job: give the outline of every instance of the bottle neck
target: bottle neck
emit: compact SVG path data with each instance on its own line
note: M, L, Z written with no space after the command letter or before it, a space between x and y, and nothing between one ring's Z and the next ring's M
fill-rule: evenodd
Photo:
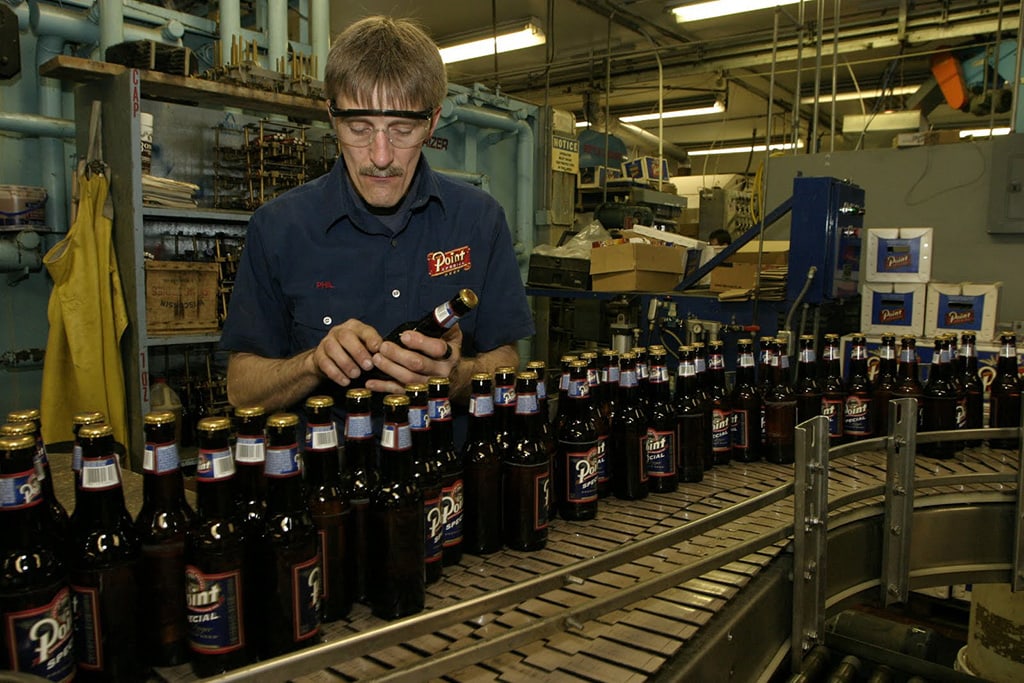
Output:
M216 519L230 517L236 515L237 503L235 493L235 468L234 459L225 439L216 441L207 441L201 438L196 475L197 512L202 519Z
M443 448L447 449L454 448L453 418L451 405L449 400L446 396L428 399L428 414L430 422L431 443L438 449Z
M349 412L346 416L345 443L344 452L344 470L349 473L361 471L372 465L375 445L371 416L369 412L361 412L355 413Z
M101 454L87 451L83 453L81 474L76 491L76 517L81 515L81 519L90 520L93 526L110 526L127 514L124 498L120 467L117 457L114 453Z
M302 457L306 476L311 485L318 486L337 484L340 480L340 460L337 447L323 450L307 450Z
M413 454L411 438L411 431L407 422L385 422L382 430L381 441L381 474L384 481L393 484L405 482L413 477Z
M1005 342L1001 344L1000 353L997 362L997 372L1015 378L1017 377L1018 369L1017 352L1015 344Z
M184 489L183 478L180 468L178 445L173 440L166 441L147 440L144 447L143 468L143 495L144 505L155 505L163 508L175 505L184 497Z
M542 436L542 425L538 399L536 393L527 392L517 393L516 416L519 427L519 433L525 437L534 438L538 438Z
M300 509L305 506L306 500L302 482L302 460L296 440L271 438L267 450L264 474L266 478L267 496L267 513L272 514L290 512Z
M585 417L589 415L590 407L590 402L589 385L586 378L572 378L568 387L566 405L566 413L571 417Z

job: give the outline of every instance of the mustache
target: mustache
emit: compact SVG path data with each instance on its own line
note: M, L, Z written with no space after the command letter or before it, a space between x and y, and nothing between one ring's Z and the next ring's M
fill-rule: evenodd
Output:
M384 178L396 177L400 177L404 175L404 170L400 167L396 166L392 166L382 169L372 165L359 168L359 174L365 176Z

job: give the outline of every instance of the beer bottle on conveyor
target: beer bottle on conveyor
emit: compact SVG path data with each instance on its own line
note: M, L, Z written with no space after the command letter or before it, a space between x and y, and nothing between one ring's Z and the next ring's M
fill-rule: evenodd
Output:
M732 450L732 459L741 462L752 462L760 459L761 443L761 421L762 401L755 382L755 365L753 339L740 339L737 345L737 359L735 383L731 398L730 431L730 439Z
M341 483L338 431L333 418L334 399L329 396L313 396L306 399L305 408L307 422L303 465L309 497L309 506L313 524L317 532L321 557L322 617L324 621L335 621L349 614L353 601L351 588L345 579L346 556L350 550L346 532L351 511Z
M567 354L560 357L560 368L558 400L558 404L556 407L556 414L552 421L552 429L557 441L557 435L564 420L564 409L567 402L566 398L568 390L572 362L578 358L575 355Z
M680 351L680 360L678 372L675 402L676 427L679 456L678 470L680 479L684 482L692 483L701 481L709 461L708 454L710 450L711 428L707 418L704 396L698 385L695 361L695 354L692 346L681 346Z
M917 422L918 431L922 429L922 404L923 388L919 379L919 364L916 348L916 337L912 335L902 335L900 342L900 350L897 371L897 384L893 391L892 399L909 398L915 398L918 402L918 413L914 418Z
M537 373L529 371L517 374L516 387L517 406L516 412L518 440L503 462L502 471L502 495L503 499L502 518L503 538L506 545L515 550L528 551L539 550L545 546L547 538L548 516L548 493L550 486L548 453L543 441L542 418L539 409L536 391Z
M409 399L408 415L413 452L414 478L417 486L423 494L425 527L424 532L424 546L425 580L428 585L440 579L443 573L442 557L443 527L443 515L441 497L441 467L432 448L430 434L430 419L428 413L428 386L424 383L414 383L405 385L406 395Z
M351 510L349 519L350 527L346 536L350 541L351 552L347 556L349 583L355 600L365 600L366 594L368 547L368 516L369 504L373 491L380 486L380 473L377 467L377 443L374 436L371 414L371 391L363 388L351 388L346 391L346 407L345 440L342 483L345 494L349 500Z
M236 421L234 452L234 474L231 485L225 487L234 491L238 502L237 518L234 522L239 526L242 537L245 565L251 568L259 566L262 548L266 499L266 480L264 476L266 448L266 415L263 406L242 406L234 410ZM259 624L258 614L255 607L262 598L260 594L259 577L255 571L246 571L242 578L243 603L251 607L244 612L248 646L253 653L256 647L255 638ZM196 432L197 442L203 438L197 427ZM215 442L221 437L217 432Z
M458 565L463 553L464 499L464 474L462 458L455 448L452 420L452 410L449 398L450 380L446 377L429 377L428 382L428 410L431 440L434 456L440 464L442 487L441 496L442 518L444 524L442 558L444 566Z
M201 418L195 427L199 449L195 481L197 498L196 513L186 540L186 601L188 613L188 628L193 670L198 677L208 677L245 665L253 659L255 629L262 626L256 607L245 590L248 572L255 572L259 564L246 562L243 529L240 524L235 485L235 463L229 446L230 420L225 417Z
M566 403L566 419L558 435L558 456L556 460L556 477L559 500L559 513L565 520L580 520L593 519L596 515L598 505L597 484L598 469L597 460L597 432L590 403L589 384L587 377L587 361L581 359L572 362L570 380Z
M757 386L761 401L760 429L761 440L759 452L761 458L764 458L767 448L767 442L765 422L766 418L764 403L765 398L771 386L773 371L774 337L762 337L759 342L758 370L757 374L758 382ZM820 410L820 395L819 393L817 404Z
M493 401L494 414L492 421L494 429L494 440L500 457L504 458L506 452L513 447L518 436L516 432L515 408L516 404L515 385L516 369L510 366L500 366L494 372Z
M69 532L69 516L57 497L55 491L47 453L42 437L40 412L37 408L10 411L7 416L7 421L12 424L27 423L33 425L33 434L36 441L36 447L35 466L43 497L47 507L47 511L55 532L63 545L67 540Z
M81 468L81 446L78 436L78 432L82 426L90 424L97 424L105 422L105 417L103 413L98 411L84 411L75 414L72 419L73 444L71 465L76 486L77 486L80 476Z
M553 491L554 473L554 465L557 452L557 442L554 428L547 399L546 368L545 361L535 360L527 363L527 369L535 372L538 376L537 386L538 402L542 419L543 439L549 458L548 515L548 520L552 519L557 512L557 505ZM614 381L617 387L618 379L618 374L616 371Z
M617 398L613 415L611 433L612 472L613 492L616 497L625 500L645 499L649 494L647 467L645 460L645 446L647 427L647 418L640 405L636 372L636 355L630 351L621 355Z
M711 396L709 388L709 379L707 369L708 360L707 353L707 348L704 342L696 341L691 345L694 351L697 382L697 387L701 393L705 414L705 422L709 430L709 437L706 443L705 471L710 470L716 463L713 447L713 441L711 437L713 426L713 409Z
M815 340L813 335L801 335L798 341L799 345L794 388L797 404L797 425L822 413L822 391L818 381L818 367L815 346Z
M822 385L822 410L821 414L828 418L829 444L831 448L842 443L844 439L844 418L843 411L846 399L846 387L842 377L839 335L827 333L824 337Z
M1015 333L1004 332L999 335L999 356L997 360L996 375L990 387L990 405L989 426L994 428L1011 427L1019 427L1021 415L1021 383L1018 371L1018 364ZM1019 439L989 439L989 447L1003 449L1019 449Z
M789 359L781 342L774 340L772 350L773 378L771 387L765 397L765 413L766 447L765 460L778 464L791 464L795 460L796 399L790 385L789 372Z
M897 359L896 338L894 334L882 334L881 339L878 368L874 384L874 401L876 420L876 435L881 436L887 436L889 432L889 403L892 398L897 382Z
M180 466L178 444L175 440L176 416L171 410L146 413L144 418L143 503L135 521L135 527L141 543L142 555L142 576L146 582L147 590L141 592L143 614L146 619L146 628L142 629L145 659L150 666L167 667L183 664L189 660L186 612L185 553L186 536L195 515L184 496L184 482Z
M401 337L404 332L415 331L429 337L440 338L457 323L463 317L475 309L478 304L478 297L472 290L463 288L452 298L439 304L420 319L406 322L396 327L385 336L383 341L394 343L404 348ZM365 379L389 379L389 375L375 368L366 375Z
M978 429L984 427L983 416L983 402L984 388L978 372L978 363L976 341L976 335L972 333L963 333L961 339L960 352L961 364L960 383L963 394L963 429ZM966 446L978 446L982 443L980 439L965 441Z
M0 565L5 568L0 574L0 611L4 616L5 636L0 647L0 668L53 681L71 681L76 674L72 601L64 552L53 533L35 469L36 442L32 435L0 436Z
M424 608L425 596L423 531L425 527L422 492L415 485L411 439L408 421L408 396L394 394L384 397L384 423L381 438L381 485L372 492L368 520L369 543L367 589L372 612L378 617L389 620L418 613Z
M489 373L474 373L471 379L471 393L469 403L469 420L463 452L464 480L464 543L465 551L475 555L485 555L501 549L503 543L501 521L502 507L502 459L494 439L492 424L494 409L492 382Z
M923 390L922 403L922 419L924 431L943 431L956 429L957 394L950 377L949 348L948 337L941 336L934 339L934 350L928 378ZM957 447L956 441L943 441L932 443L923 443L918 446L919 452L923 455L936 458L953 458Z
M852 336L849 378L847 384L847 396L843 410L844 422L844 438L851 442L875 437L876 407L874 400L874 388L869 378L867 342L865 337L859 333Z
M709 345L708 367L705 373L712 414L712 448L715 465L728 465L732 452L730 437L731 407L730 398L726 385L725 374L724 345L721 340L712 340Z
M601 370L598 352L593 351L587 351L580 354L580 358L588 361L587 378L590 389L590 406L597 434L597 465L598 469L597 492L599 497L606 497L611 491L610 467L608 461L608 439L610 432L610 426L606 415L601 412L600 405L602 389L600 380Z
M311 518L308 494L302 480L302 458L298 444L299 417L293 413L276 413L267 418L267 448L265 470L267 489L263 557L260 567L264 600L263 604L260 652L263 658L276 656L315 644L319 641L321 614L322 574L317 531Z
M618 387L620 380L620 373L619 352L613 349L608 349L601 352L602 367L601 380L603 391L601 410L606 416L610 425L618 394Z
M646 414L646 431L644 443L644 457L648 480L648 491L655 493L668 493L676 490L678 486L678 444L675 438L676 419L669 386L665 347L652 347L649 351L649 363L650 371L648 408Z
M119 459L114 450L113 429L107 424L82 426L79 435L83 449L81 482L76 492L76 506L71 520L70 581L74 602L75 626L75 653L78 664L77 680L141 680L145 669L141 656L141 577L139 573L141 557L140 541L125 506Z
M649 378L648 349L644 347L637 346L630 350L637 355L637 370L639 394L641 406L646 412L648 397L648 382Z

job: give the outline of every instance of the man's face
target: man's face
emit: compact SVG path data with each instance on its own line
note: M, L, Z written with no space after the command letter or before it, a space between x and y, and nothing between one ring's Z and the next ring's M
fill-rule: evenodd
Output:
M428 119L391 116L362 115L351 117L332 117L332 122L342 145L342 152L350 178L359 194L371 207L386 209L398 205L410 186L421 154L422 144L434 130L438 112L434 110ZM370 109L339 95L334 105L340 110ZM353 133L358 133L360 144L364 144L368 135L368 144L361 146L345 143L346 138L353 139ZM375 110L399 109L385 104L371 108ZM411 142L416 144L410 147L403 147Z

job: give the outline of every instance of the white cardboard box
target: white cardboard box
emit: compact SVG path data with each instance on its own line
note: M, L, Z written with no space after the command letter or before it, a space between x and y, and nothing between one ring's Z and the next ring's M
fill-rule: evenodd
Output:
M898 334L913 334L919 336L923 334L926 308L926 285L910 283L879 283L867 282L862 285L861 332L877 335L887 332Z
M873 228L868 230L866 281L871 282L905 282L928 283L931 273L933 228Z
M925 335L931 337L943 333L952 333L975 332L978 343L987 343L992 341L994 336L1000 283L965 283L932 283L928 284L925 326Z

